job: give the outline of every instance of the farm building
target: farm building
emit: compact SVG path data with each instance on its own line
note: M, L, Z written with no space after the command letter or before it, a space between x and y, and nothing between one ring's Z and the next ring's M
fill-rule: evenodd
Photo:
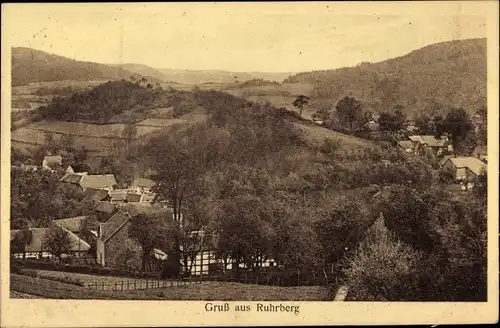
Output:
M110 201L112 203L124 203L126 199L128 193L128 189L116 189L109 191Z
M136 178L132 183L129 189L138 193L147 192L151 192L151 190L156 184L153 180L145 178Z
M80 173L70 173L63 176L60 181L65 183L69 183L80 187L84 191L89 188L106 190L111 191L117 183L113 174L99 175L92 175Z
M476 157L450 157L443 165L444 167L449 169L454 172L454 176L457 181L473 182L482 172L487 170L487 165Z
M109 191L102 189L89 188L85 190L84 194L84 198L82 201L92 202L94 203L100 201L110 201L111 198L109 194Z
M422 153L426 150L431 150L434 155L441 155L446 152L452 152L453 148L447 136L443 136L439 138L431 135L415 135L409 137L413 145L415 152Z
M11 251L11 255L17 258L23 258L23 253L26 258L51 258L52 254L45 249L44 244L44 238L50 229L51 228L30 228L32 229L20 230L10 230ZM89 244L67 229L63 227L64 231L68 233L70 241L70 248L69 253L62 257L74 256L77 257L85 257L90 248Z
M44 169L53 171L61 168L62 164L62 157L60 156L45 156L42 162L42 168Z
M123 266L140 268L141 260L141 247L136 241L130 238L128 232L131 225L131 215L126 211L118 211L104 223L99 224L97 243L97 261L100 265L108 267L118 267ZM166 259L166 255L163 251L154 249L153 259L161 260ZM155 268L149 266L149 270L159 269L159 267ZM155 261L150 261L150 265Z

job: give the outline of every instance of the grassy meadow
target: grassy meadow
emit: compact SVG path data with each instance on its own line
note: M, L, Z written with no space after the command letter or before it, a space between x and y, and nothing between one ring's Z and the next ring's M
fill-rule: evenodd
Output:
M125 300L194 300L247 301L320 301L329 300L329 293L326 287L317 286L284 287L222 282L206 282L184 286L177 286L139 290L118 291L98 290L77 286L47 279L11 274L10 281L11 298L26 298L30 297L37 298L60 299L92 299Z

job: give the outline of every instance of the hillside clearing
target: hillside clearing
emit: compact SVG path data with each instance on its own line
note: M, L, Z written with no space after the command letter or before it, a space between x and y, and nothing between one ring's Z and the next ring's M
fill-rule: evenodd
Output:
M340 140L343 147L352 148L370 148L374 146L374 143L363 139L351 136L335 131L316 125L312 123L308 123L296 121L292 121L295 127L299 128L303 132L307 139L311 141L318 146L321 145L326 138L329 138L333 140Z
M118 291L99 291L49 280L11 274L10 287L12 291L54 299L105 299L128 300L208 300L235 301L322 301L327 300L329 294L327 288L319 286L285 287L254 285L247 285L239 283L212 282L190 285L183 287L171 287L142 290Z

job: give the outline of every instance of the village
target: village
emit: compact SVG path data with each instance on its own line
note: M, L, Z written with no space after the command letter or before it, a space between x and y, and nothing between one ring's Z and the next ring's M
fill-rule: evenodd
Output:
M149 178L137 177L126 188L119 188L113 174L90 174L94 169L88 163L75 163L63 168L63 158L59 155L44 156L41 165L27 165L23 164L11 167L12 170L60 172L64 175L58 181L84 193L83 203L89 204L100 217L100 223L86 235L82 234L82 225L87 216L54 219L52 223L61 228L69 236L70 246L64 254L56 254L67 260L84 258L103 267L122 267L125 244L137 248L136 256L140 259L141 247L129 237L128 230L131 224L130 209L151 213L156 211L164 215L173 215L173 211L168 202L155 202L155 181ZM397 150L409 155L422 156L430 154L438 159L440 169L451 175L448 186L453 190L460 192L470 192L474 187L474 182L487 171L487 152L485 146L476 146L469 156L458 156L454 153L452 144L447 135L439 136L413 134L417 129L412 121L406 123L406 130L409 134L407 140L395 140ZM28 230L11 230L12 256L21 259L55 259L56 255L44 246L45 237L52 228L28 228ZM208 275L214 266L224 266L224 270L230 270L234 264L231 260L218 258L215 244L203 244L204 230L187 231L188 235L197 237L190 240L203 245L190 245L198 250L195 255L191 254L190 261L182 268L189 268L188 275L199 276ZM154 271L162 267L162 262L167 260L168 254L161 249L153 248L151 263L148 270ZM379 124L373 120L363 125L360 131L368 131L371 136L380 132ZM265 267L280 266L274 260L268 259L259 265ZM380 160L386 167L391 165L389 160L384 159ZM324 121L313 119L314 124L323 125ZM245 264L240 263L238 267L245 268ZM92 249L91 244L97 245ZM140 269L139 265L134 269Z

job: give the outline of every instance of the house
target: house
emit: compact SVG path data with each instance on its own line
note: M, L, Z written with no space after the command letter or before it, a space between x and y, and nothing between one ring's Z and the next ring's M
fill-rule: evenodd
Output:
M132 244L128 234L128 230L131 224L131 218L129 213L122 211L118 211L104 223L99 223L97 243L96 245L97 251L96 258L98 263L103 266L112 267L122 266L127 259L125 259L128 246L132 246ZM135 245L137 249L140 246Z
M132 183L130 187L130 190L138 193L147 192L151 192L152 188L156 185L155 181L145 178L136 178Z
M401 149L406 153L412 153L414 149L414 147L412 141L405 140L403 141L399 141L397 142L397 146Z
M125 200L126 203L141 202L141 200L143 196L143 194L140 194L128 192L126 195Z
M85 190L84 194L84 198L81 202L91 202L96 203L100 201L110 201L111 199L110 194L109 196L109 191L102 189L89 188Z
M65 171L65 173L69 174L76 173L89 174L92 170L92 168L87 164L81 163L83 164L76 164L68 165L68 166Z
M475 157L479 159L484 162L487 162L487 147L485 146L476 146L471 154L472 157Z
M442 167L448 160L449 159L455 156L451 155L445 155L439 162L439 166Z
M42 168L44 169L53 171L57 169L60 169L62 165L62 157L60 156L45 156L42 162Z
M142 208L134 208L132 209L124 209L117 212L105 222L99 224L97 243L97 262L102 266L108 267L131 266L136 268L140 267L142 255L140 245L134 240L130 238L128 232L131 225L131 217L130 213L145 213ZM162 250L155 250L153 257L157 259L161 259L167 255ZM165 213L165 209L155 209L149 208L144 210L150 212L160 210ZM173 213L171 210L167 215Z
M92 175L80 173L70 173L63 176L60 181L66 183L68 183L79 186L83 191L87 190L88 188L108 190L108 191L112 190L117 183L113 174L99 175Z
M450 157L442 166L453 171L456 180L461 181L467 183L473 183L478 176L482 174L482 172L487 170L487 165L476 157Z
M408 137L413 145L415 152L422 154L426 150L431 150L433 154L438 156L443 154L445 152L452 152L453 148L447 136L437 137L430 135L416 135Z
M116 189L109 191L110 201L112 203L124 203L126 199L128 193L128 189Z
M44 237L51 228L32 228L28 230L10 230L11 251L13 256L17 258L23 258L23 253L26 258L53 258L52 254L44 248ZM69 253L62 256L64 257L73 256L80 257L84 257L88 252L90 248L89 244L67 229L63 227L63 228L68 234L70 241Z
M79 217L75 217L60 219L55 220L56 223L60 226L77 235L81 232L80 231L82 224L87 218L87 216L77 216Z
M359 137L373 139L380 139L382 136L382 132L380 129L380 124L372 120L364 124L355 134Z

